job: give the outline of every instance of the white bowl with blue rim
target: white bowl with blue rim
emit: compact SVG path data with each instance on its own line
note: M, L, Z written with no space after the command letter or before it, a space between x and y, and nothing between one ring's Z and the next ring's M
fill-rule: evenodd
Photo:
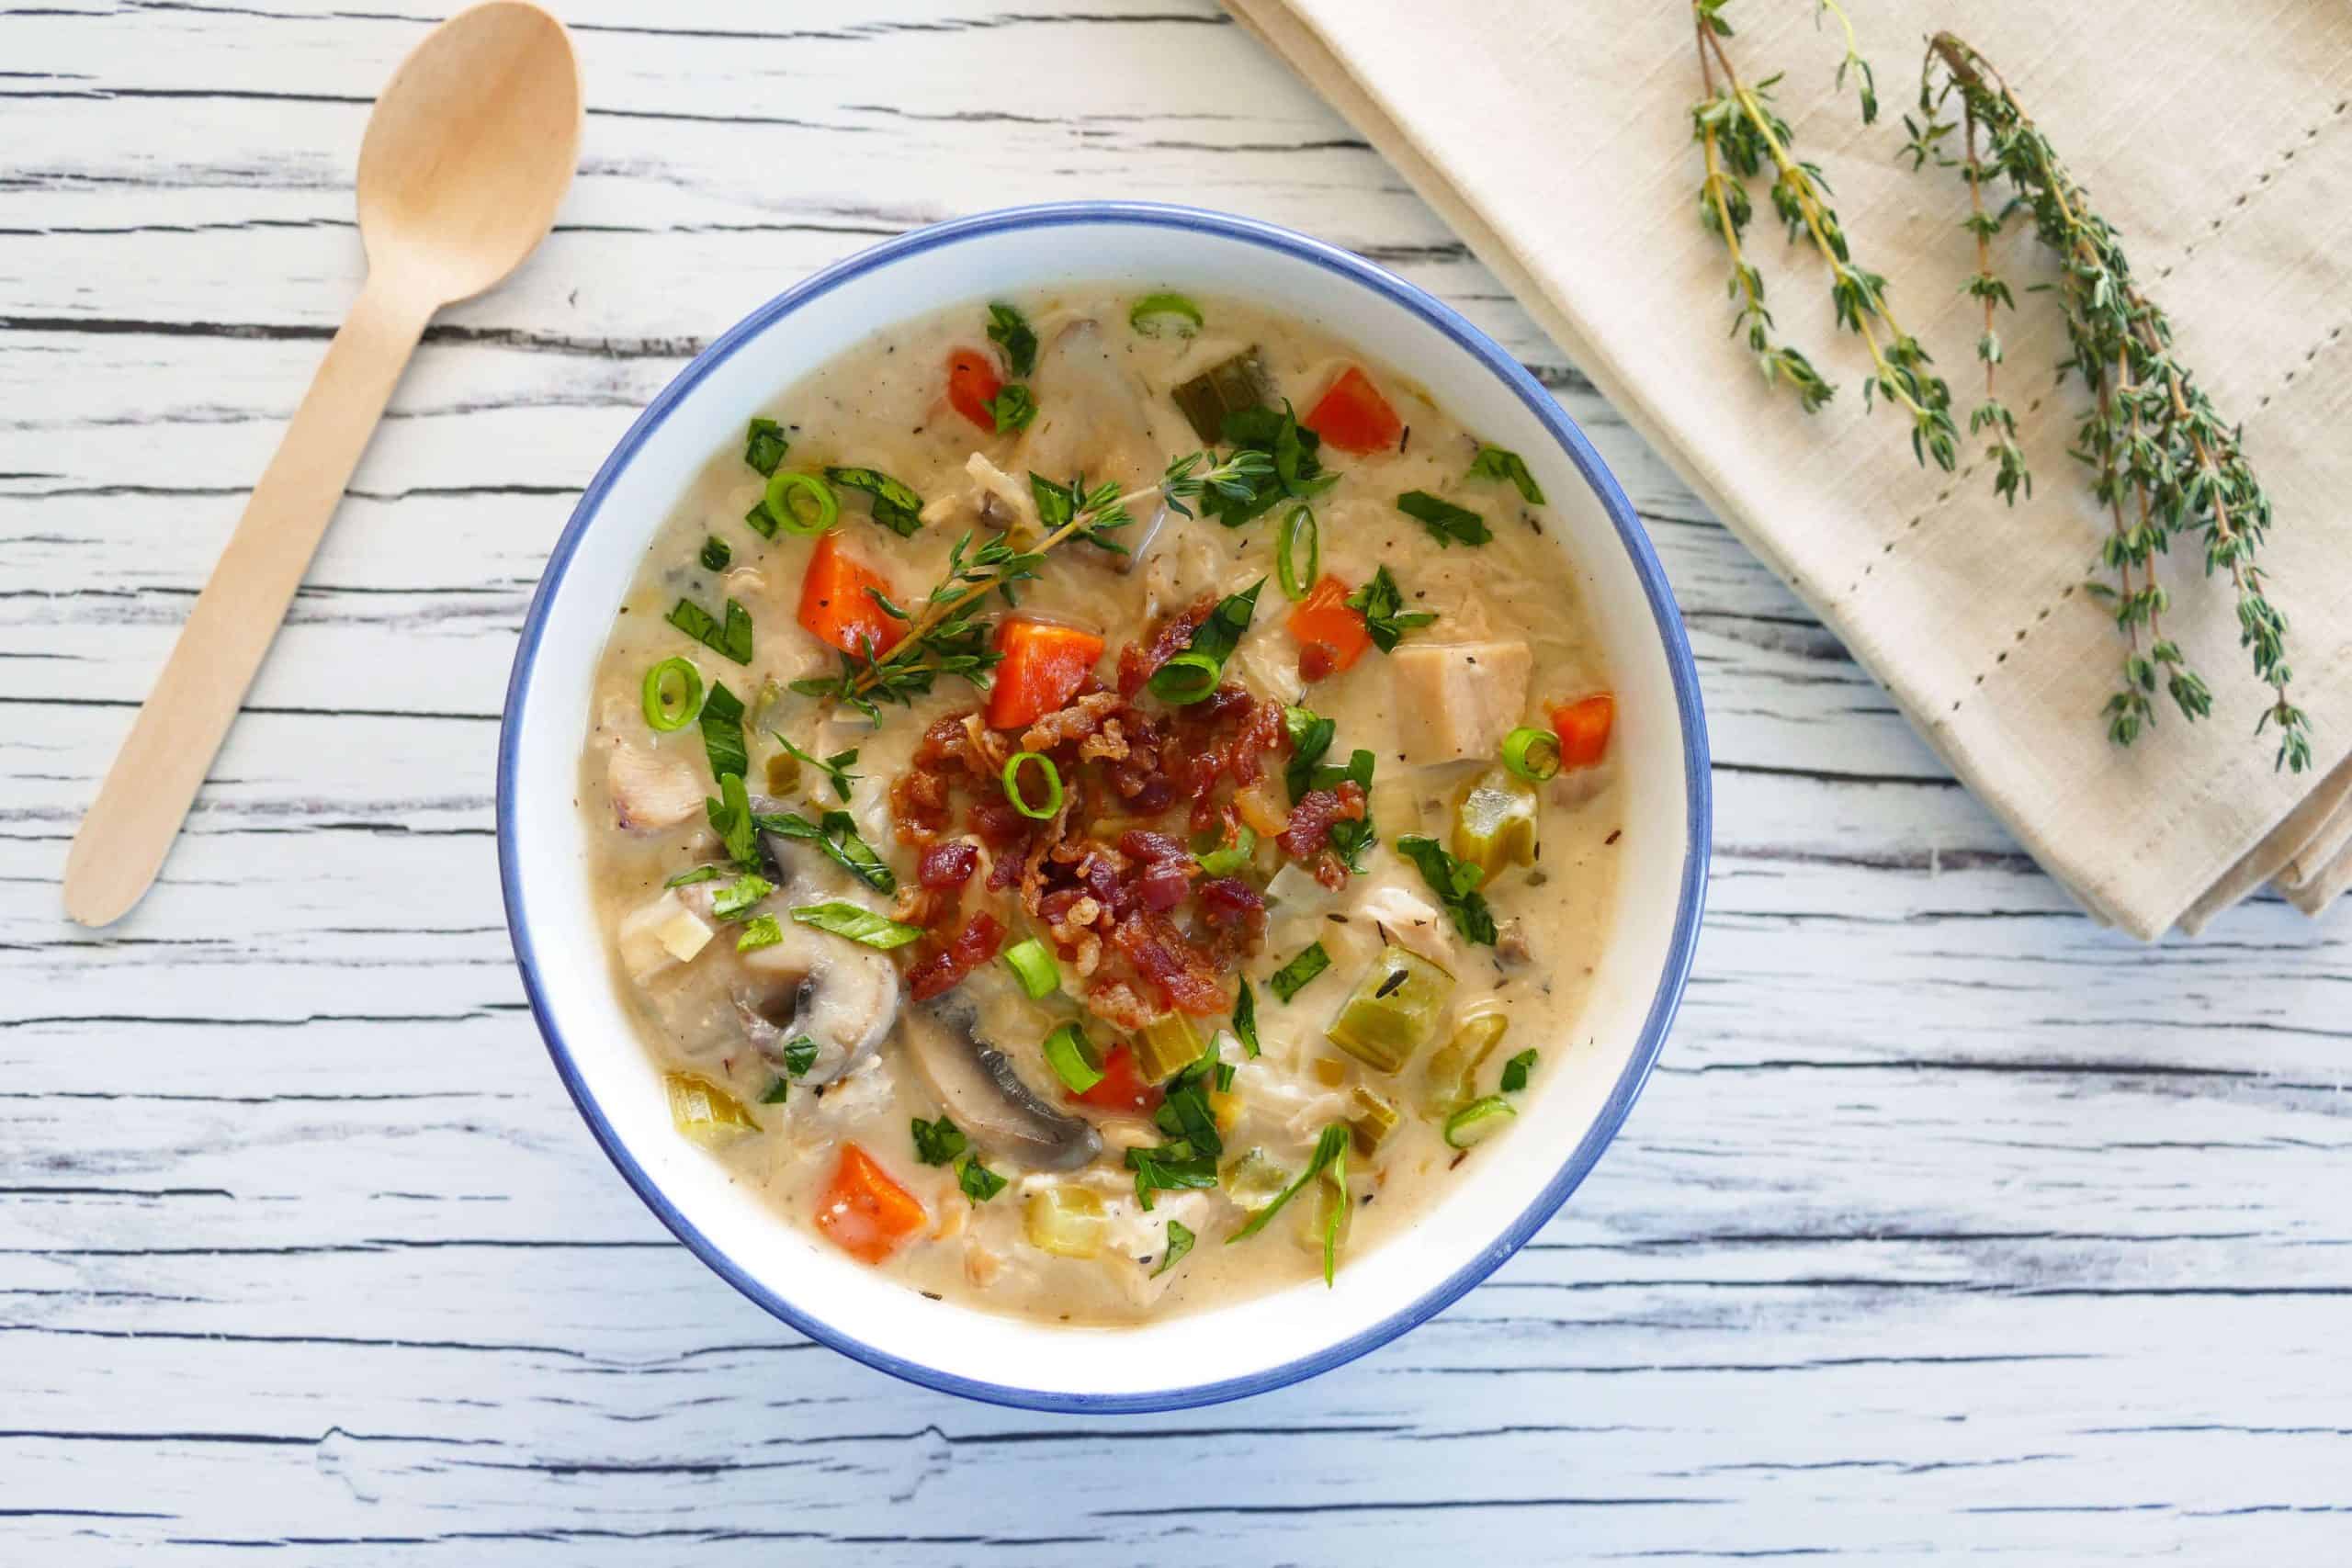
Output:
M560 1075L607 1156L657 1216L726 1280L800 1332L883 1371L944 1392L1028 1408L1092 1412L1172 1409L1275 1389L1350 1360L1430 1318L1484 1279L1533 1235L1587 1175L1625 1118L1657 1055L1681 994L1700 921L1712 827L1706 738L1695 667L1666 577L1626 498L1583 434L1513 358L1444 304L1359 257L1272 224L1178 207L1102 202L1022 208L936 225L875 246L777 296L709 345L650 403L591 482L554 550L523 629L500 739L497 807L501 872L510 931L529 999ZM1544 1066L1511 1134L1488 1144L1409 1230L1347 1261L1334 1291L1319 1280L1136 1327L1077 1329L930 1300L790 1224L673 1128L657 1066L626 1010L594 910L586 830L575 804L577 768L600 651L652 535L708 459L778 392L883 327L951 303L1105 282L1238 298L1325 329L1385 363L1410 367L1430 396L1488 441L1522 453L1551 502L1551 531L1584 591L1617 698L1614 749L1625 812L1615 917L1573 1039L1543 1043Z

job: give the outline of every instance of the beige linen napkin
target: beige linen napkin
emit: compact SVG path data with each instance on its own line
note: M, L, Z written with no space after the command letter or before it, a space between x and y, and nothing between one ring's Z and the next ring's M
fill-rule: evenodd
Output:
M1995 62L2124 239L2139 278L2176 323L2178 349L2225 418L2244 422L2245 448L2276 503L2266 562L2273 601L2289 615L2295 697L2312 717L2314 770L2281 774L2253 731L2261 708L2224 588L2206 581L2193 539L2165 563L2175 604L2165 626L2214 690L2212 716L2192 728L2167 708L2132 750L2111 747L2097 716L2118 677L2122 645L2102 608L2083 592L2105 524L2067 451L2083 402L2078 383L2052 384L2064 336L2054 300L2026 290L2054 272L2022 219L1996 244L2020 308L1998 322L2009 355L2001 378L2037 479L2033 497L2010 509L1995 498L1974 439L1955 475L1915 468L1898 416L1863 412L1860 340L1835 332L1818 258L1784 244L1758 181L1747 250L1763 270L1778 328L1838 386L1836 402L1811 418L1758 378L1730 328L1724 250L1696 220L1700 155L1688 132L1699 80L1690 11L1676 0L1582 6L1554 0L1225 0L1229 7L1385 153L1717 513L1834 628L1957 773L2094 915L2145 939L2203 921L2267 881L2316 914L2352 875L2352 7L2340 4L1848 0L1885 107L1869 129L1832 80L1841 51L1834 22L1817 31L1809 0L1736 0L1730 47L1745 80L1786 72L1778 92L1802 155L1823 165L1859 263L1887 276L1896 313L1939 360L1961 417L1981 393L1981 307L1960 293L1974 265L1963 186L1951 171L1916 175L1895 162L1927 31L1950 26Z

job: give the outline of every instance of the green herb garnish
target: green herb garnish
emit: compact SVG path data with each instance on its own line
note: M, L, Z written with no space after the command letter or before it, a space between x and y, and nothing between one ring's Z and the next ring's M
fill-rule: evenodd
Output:
M852 784L861 776L848 772L848 765L858 761L859 751L854 748L837 752L821 761L799 748L780 733L771 730L771 735L784 750L801 763L823 773L832 785L840 800L846 803L852 799Z
M1225 444L1237 449L1237 455L1252 452L1265 458L1265 467L1239 491L1222 491L1203 502L1203 513L1227 527L1237 527L1258 517L1285 499L1306 501L1336 485L1340 475L1323 468L1318 457L1320 437L1300 425L1291 406L1286 401L1280 412L1267 407L1228 411L1224 417L1222 434Z
M714 779L729 774L744 775L749 772L748 751L741 722L745 710L742 703L721 682L713 680L697 719Z
M1371 639L1383 653L1393 652L1405 632L1430 625L1439 617L1432 612L1403 613L1403 597L1385 563L1377 568L1374 577L1343 602L1364 616Z
M969 1145L966 1135L944 1112L935 1122L914 1117L911 1122L912 1139L918 1159L926 1166L944 1166L966 1153Z
M791 908L791 918L797 922L882 950L895 949L918 940L923 933L922 928L892 919L855 904L837 900Z
M730 597L726 601L724 624L702 607L682 597L664 619L682 632L738 664L750 664L753 650L753 628L750 615L738 601Z
M665 888L674 888L716 879L721 874L718 867L707 864L678 874L666 880L663 885Z
M1037 337L1020 310L1006 302L991 302L989 307L989 323L987 329L987 336L1001 349L1012 374L1017 378L1025 378L1034 371L1038 346Z
M784 459L789 448L789 442L780 423L772 418L755 417L749 422L744 454L744 463L763 476L772 475Z
M1329 968L1331 961L1328 953L1318 942L1311 944L1277 970L1269 979L1270 987L1283 1003L1288 1004L1301 989Z
M803 1077L812 1067L819 1053L819 1047L813 1038L804 1034L796 1036L784 1046L783 1057L787 1073L794 1077Z
M1538 1061L1538 1052L1530 1047L1512 1056L1506 1062L1500 1077L1500 1089L1505 1092L1519 1092L1525 1089L1532 1070Z
M1261 1051L1257 1025L1254 989L1246 976L1240 981L1236 1003L1231 1017L1232 1029L1251 1058L1259 1057Z
M775 891L775 885L756 873L746 873L712 897L712 914L720 920L731 920L748 914L756 904Z
M835 486L869 494L872 502L871 511L874 520L902 537L911 537L922 528L920 513L923 503L922 498L903 482L870 468L829 467L824 470L825 478Z
M783 939L782 928L774 914L763 914L747 922L738 939L735 949L740 953L746 953L779 943Z
M1194 1233L1180 1222L1171 1219L1166 1223L1167 1245L1161 1260L1148 1277L1156 1278L1169 1270L1193 1247L1196 1238Z
M1163 701L1179 705L1204 699L1221 684L1224 666L1252 622L1255 604L1265 581L1262 577L1241 592L1226 596L1193 634L1186 649L1153 673L1148 689Z
M967 1154L957 1162L956 1167L959 1188L974 1206L990 1200L1001 1192L1007 1184L1007 1179L983 1166L976 1155Z
M1457 542L1478 547L1491 540L1491 533L1480 514L1419 490L1399 495L1395 502L1398 510L1419 522L1443 547Z
M731 549L725 542L714 536L707 536L698 557L699 563L707 571L718 572L725 570L731 561Z
M897 892L896 875L878 853L857 834L854 818L847 812L836 810L823 813L819 822L813 824L797 813L763 813L753 818L759 829L792 839L814 843L841 867L880 893L890 894Z
M706 797L707 817L712 829L721 839L730 858L738 867L753 867L758 860L756 830L743 780L739 773L729 773L719 775L720 797Z
M1320 1134L1312 1158L1305 1171L1264 1207L1257 1211L1243 1226L1227 1238L1227 1246L1256 1235L1301 1190L1336 1160L1340 1159L1351 1135L1350 1128L1342 1122L1327 1126Z
M1490 910L1478 887L1485 875L1481 866L1457 859L1431 838L1408 834L1397 839L1396 848L1415 864L1428 886L1440 897L1456 929L1466 941L1493 946L1498 934Z
M1336 731L1336 722L1301 705L1285 708L1285 724L1292 754L1285 769L1285 782L1291 802L1295 807L1311 788L1316 766L1331 744Z
M1034 396L1027 385L1018 382L1009 382L1002 385L995 397L986 402L996 432L1000 434L1025 429L1034 420L1038 410Z
M1468 477L1507 481L1514 486L1526 502L1536 505L1545 504L1545 497L1522 458L1516 452L1481 444L1468 472Z
M1236 840L1231 844L1195 853L1194 860L1205 876L1229 876L1251 864L1258 840L1257 833L1246 824L1239 824Z

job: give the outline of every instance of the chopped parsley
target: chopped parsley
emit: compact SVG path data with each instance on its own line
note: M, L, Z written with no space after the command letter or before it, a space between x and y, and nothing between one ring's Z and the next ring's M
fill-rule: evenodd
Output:
M1222 682L1224 666L1250 625L1256 603L1265 581L1262 577L1241 592L1226 596L1193 634L1185 650L1171 659L1151 676L1148 690L1162 700L1177 705L1201 700L1214 692Z
M1419 522L1443 547L1457 542L1479 547L1493 537L1482 517L1476 513L1444 501L1426 491L1415 491L1397 496L1396 508Z
M900 922L854 904L837 900L794 908L789 911L794 921L882 950L895 949L915 941L924 934L920 927Z
M1404 598L1385 563L1377 568L1373 578L1343 602L1364 616L1371 639L1383 654L1393 652L1406 631L1430 625L1438 618L1434 612L1403 613Z
M771 476L781 464L789 448L789 443L779 422L766 417L754 417L749 422L744 454L744 463L763 476Z
M1497 942L1497 927L1486 900L1477 890L1484 874L1480 866L1459 860L1430 838L1408 834L1397 839L1396 848L1417 866L1426 884L1441 898L1457 930L1466 941L1491 946Z
M975 1206L990 1200L1001 1192L1007 1184L1007 1178L982 1166L976 1155L967 1154L957 1162L956 1168L960 1190Z
M997 433L1023 430L1034 421L1038 410L1034 396L1027 385L1018 382L1009 382L1002 385L996 396L986 403Z
M784 1046L782 1055L785 1072L775 1077L761 1099L761 1103L778 1104L786 1101L789 1078L804 1077L814 1064L819 1049L817 1043L809 1036L803 1034L796 1036Z
M739 773L729 773L719 775L720 797L706 797L707 817L712 829L720 838L731 861L741 868L755 867L758 862L757 832L745 785Z
M1514 452L1481 444L1468 472L1468 477L1503 480L1514 486L1526 502L1534 505L1545 504L1545 497L1521 457Z
M1270 976L1270 987L1283 1003L1287 1004L1308 984L1329 967L1331 959L1319 942L1311 944Z
M969 1145L966 1134L944 1113L934 1122L927 1122L918 1117L911 1120L912 1137L917 1158L926 1166L940 1166L948 1164L966 1152Z
M1166 1225L1167 1246L1160 1262L1152 1271L1149 1278L1156 1278L1166 1272L1192 1250L1196 1239L1195 1234L1180 1222L1170 1219Z
M888 894L898 891L895 874L876 851L856 833L854 820L846 811L826 811L816 824L795 813L763 813L753 818L760 830L816 844L830 859L878 892Z
M707 647L739 664L750 664L753 650L753 630L751 615L736 599L726 600L724 623L702 607L682 597L665 618L668 623Z
M1007 302L991 302L989 307L989 322L986 334L1003 352L1008 367L1014 377L1026 377L1034 370L1038 346L1036 335L1020 310Z
M1218 1066L1216 1044L1213 1039L1199 1056L1179 1070L1164 1087L1164 1100L1155 1114L1155 1123L1170 1141L1155 1148L1129 1148L1125 1157L1128 1168L1135 1172L1138 1204L1148 1212L1153 1206L1153 1193L1158 1190L1214 1189L1217 1183L1216 1158L1224 1150L1204 1085Z
M818 770L831 782L841 801L846 803L852 799L852 784L861 776L848 772L848 765L858 761L859 751L854 748L837 752L821 761L799 748L779 732L770 731L772 737L793 757L805 765Z
M873 519L902 537L910 537L922 528L920 513L923 503L922 498L903 482L871 468L827 467L824 477L838 487L865 492L871 497Z
M747 923L737 940L736 949L740 953L777 944L784 939L780 924L773 914L762 914Z
M722 779L730 773L741 777L749 772L749 757L741 722L745 711L743 704L720 681L713 680L697 719L713 777Z
M731 549L724 541L713 536L707 536L697 558L705 570L714 572L724 571L731 561Z
M705 864L676 874L666 880L663 885L665 888L674 888L716 879L721 874L718 868L713 865Z
M715 894L712 900L712 914L720 920L732 920L749 914L757 903L775 891L775 885L756 873L745 873L727 887Z
M1503 1092L1519 1092L1525 1089L1532 1070L1537 1063L1538 1054L1534 1048L1530 1048L1514 1055L1507 1061L1501 1074L1500 1088Z
M1250 983L1245 976L1239 983L1238 994L1231 1017L1232 1028L1251 1059L1258 1057L1261 1053L1256 1020L1255 992Z
M1309 765L1305 781L1307 790L1335 790L1342 782L1353 782L1368 797L1373 784L1375 764L1374 754L1364 749L1356 749L1344 767L1317 762ZM1363 818L1333 820L1329 829L1329 844L1351 874L1363 871L1363 856L1376 841L1378 833L1368 811Z
M1313 787L1311 782L1317 764L1330 747L1337 728L1334 721L1301 705L1285 708L1284 720L1292 754L1285 770L1285 784L1294 806Z
M1224 443L1237 450L1261 452L1272 459L1272 473L1252 478L1244 494L1215 490L1200 498L1203 513L1228 527L1238 527L1261 515L1284 499L1307 500L1323 492L1338 482L1339 475L1323 468L1317 456L1321 437L1299 425L1294 410L1286 401L1280 412L1268 407L1230 410L1225 413L1221 432Z

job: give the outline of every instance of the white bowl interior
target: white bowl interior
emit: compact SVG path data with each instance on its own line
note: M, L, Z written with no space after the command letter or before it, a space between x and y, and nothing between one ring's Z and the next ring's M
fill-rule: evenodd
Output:
M741 342L647 428L588 518L556 592L546 591L536 651L527 637L509 737L510 910L535 965L545 1019L613 1142L743 1281L767 1291L827 1339L854 1341L929 1381L981 1383L1068 1404L1261 1378L1376 1332L1468 1270L1492 1268L1515 1244L1509 1235L1579 1152L1588 1162L1608 1133L1595 1126L1626 1074L1667 976L1679 976L1677 940L1694 804L1669 645L1629 551L1576 464L1510 385L1413 308L1312 259L1211 230L1109 220L984 230L852 272ZM777 1215L673 1130L655 1066L616 995L590 894L585 835L572 801L597 655L651 534L713 451L738 438L748 412L882 325L952 302L1101 279L1239 298L1320 325L1420 378L1435 398L1489 440L1523 453L1552 502L1555 530L1601 633L1618 699L1616 752L1625 777L1619 908L1589 1008L1572 1039L1542 1041L1544 1068L1513 1133L1487 1145L1416 1227L1346 1265L1335 1292L1317 1282L1136 1328L1080 1331L936 1303L852 1261Z

